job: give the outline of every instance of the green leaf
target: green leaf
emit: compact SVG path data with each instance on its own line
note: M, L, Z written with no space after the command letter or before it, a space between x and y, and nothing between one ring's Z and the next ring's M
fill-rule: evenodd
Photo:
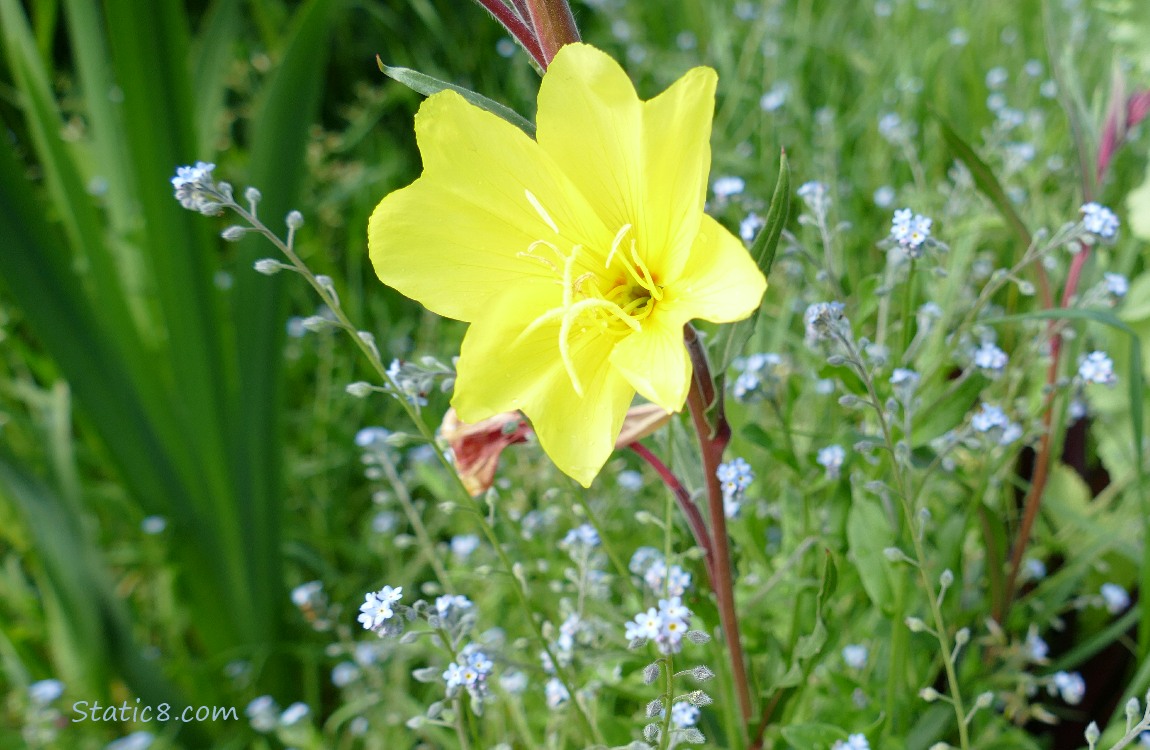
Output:
M1150 241L1150 165L1148 165L1145 179L1141 185L1127 195L1128 220L1131 232L1137 237L1144 240Z
M825 750L833 746L835 742L847 739L848 733L842 729L832 725L820 723L809 723L785 726L780 730L783 738L794 750Z
M868 497L855 497L848 515L847 530L848 547L854 559L855 566L867 595L876 606L889 613L894 600L893 586L891 579L890 564L883 551L894 544L894 537L889 520L877 501Z
M430 96L445 90L451 90L461 95L466 101L503 119L521 129L533 138L535 134L535 125L509 107L468 89L407 68L387 66L377 56L377 64L383 73L394 80L425 96Z
M166 679L157 661L145 657L127 612L106 573L109 565L103 560L94 541L85 534L82 525L53 490L14 461L8 454L0 451L0 498L15 508L32 538L34 569L43 570L39 586L56 663L70 672L62 675L76 694L108 700L109 672L119 674L145 705L173 704L177 713L186 703ZM201 747L208 742L200 728L191 725L183 728L185 740Z
M794 655L796 661L806 661L820 653L827 640L828 633L823 616L824 608L837 586L837 570L832 556L829 550L825 550L825 562L818 596L816 600L815 625L811 633L800 637L797 642Z
M927 395L926 402L929 406L916 412L916 420L912 427L911 446L917 448L927 445L933 440L959 425L977 402L982 391L988 381L984 376L976 373L967 378L958 388L950 392L948 383L944 383L940 392ZM931 397L938 397L932 402Z
M789 216L790 197L789 164L784 150L780 152L779 173L763 228L757 236L750 250L752 256L765 277L769 276L781 237ZM721 353L719 360L720 366L716 371L721 380L733 361L737 357L752 335L761 312L760 306L747 319L722 327L715 349Z
M940 113L934 112L934 116L939 125L944 140L951 151L971 172L975 185L994 205L1015 234L1022 249L1028 248L1032 242L1031 234L1014 208L1001 185L987 164L981 159L970 145L963 139Z
M821 580L818 598L818 613L821 618L827 604L837 588L838 582L837 568L830 550L824 550L825 556L824 568Z
M271 248L264 237L252 235L237 246L235 266L239 270L229 299L234 327L234 354L238 379L237 395L229 407L228 437L234 503L244 564L232 574L241 579L250 599L253 632L269 634L276 632L283 593L282 556L282 415L286 302L284 285L292 281L286 274L270 277L250 271L256 259L268 256ZM252 125L253 140L249 172L250 183L262 191L259 210L272 227L297 204L307 169L305 161L310 128L317 119L334 15L343 5L342 0L311 0L297 9L284 36L281 61L259 94Z

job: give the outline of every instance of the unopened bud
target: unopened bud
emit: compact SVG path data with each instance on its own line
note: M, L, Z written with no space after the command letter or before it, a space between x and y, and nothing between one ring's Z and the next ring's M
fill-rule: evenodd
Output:
M312 332L321 332L329 329L334 325L332 321L325 317L318 315L312 315L303 319L302 324L305 329Z
M285 222L289 229L296 230L303 226L304 220L302 213L297 210L293 210L287 214Z
M375 336L369 332L361 330L357 332L357 335L370 350L376 359L380 357L375 342Z
M281 270L285 268L284 264L274 259L268 258L264 258L254 262L253 266L256 271L265 275L272 275L277 273Z
M920 698L927 702L935 702L941 697L940 693L932 687L925 687L919 691Z
M1084 736L1090 748L1093 748L1098 741L1101 735L1101 732L1096 722L1091 721L1084 732Z
M334 307L339 307L339 298L334 286L334 284L330 276L324 275L318 275L316 278L316 282L329 296Z
M344 390L350 395L357 398L363 398L369 395L375 389L372 385L363 381L359 381L348 384Z
M686 699L687 697L688 702L697 707L704 707L713 703L713 699L704 691L698 689L687 694Z
M978 695L975 702L975 707L982 709L988 708L992 705L994 698L994 694L989 690Z
M926 624L919 618L915 617L907 617L905 623L910 630L915 633L925 632L927 628Z
M950 587L954 581L954 574L950 569L946 569L940 576L940 584L944 589Z
M245 197L248 202L253 205L257 203L261 200L262 196L261 192L256 187L248 187L245 191Z
M248 230L244 227L236 225L228 227L221 232L221 236L225 241L234 242L241 240Z
M970 638L970 629L964 627L956 632L955 637L956 645L961 646L969 642Z

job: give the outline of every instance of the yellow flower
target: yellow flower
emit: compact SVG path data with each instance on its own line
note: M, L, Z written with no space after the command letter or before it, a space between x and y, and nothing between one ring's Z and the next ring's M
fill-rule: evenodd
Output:
M560 469L588 487L609 456L635 392L669 412L682 410L692 375L682 329L693 318L725 323L747 317L758 307L767 282L739 240L703 212L710 162L709 141L717 76L710 68L694 68L656 98L641 102L623 69L603 52L581 43L562 47L543 76L538 102L537 139L447 90L425 100L416 118L416 134L425 169L416 182L383 198L369 222L370 257L381 280L440 315L470 323L462 347L452 404L463 421L473 424L501 412L519 410L530 418L541 445Z

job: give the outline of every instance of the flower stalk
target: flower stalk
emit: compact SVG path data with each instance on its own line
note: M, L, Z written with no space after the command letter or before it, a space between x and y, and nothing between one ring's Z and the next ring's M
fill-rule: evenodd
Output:
M752 711L748 677L735 606L729 536L727 532L722 490L717 471L731 434L722 406L721 396L717 396L705 349L694 328L688 324L683 330L693 369L693 375L687 402L700 446L707 492L713 558L712 583L716 595L722 629L729 648L733 675L745 731L750 722Z
M520 0L528 12L528 16L542 55L542 64L545 69L560 48L566 44L579 42L581 40L568 0Z

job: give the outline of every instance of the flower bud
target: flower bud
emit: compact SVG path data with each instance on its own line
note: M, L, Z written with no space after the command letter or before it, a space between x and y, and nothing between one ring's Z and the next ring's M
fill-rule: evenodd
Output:
M221 236L225 241L234 242L241 240L248 230L242 226L234 225L228 227L221 232Z
M915 617L907 617L905 623L910 630L915 633L925 632L927 628L926 624L919 618Z
M372 385L364 381L357 381L347 385L345 391L350 395L357 398L363 398L369 395L375 389Z

